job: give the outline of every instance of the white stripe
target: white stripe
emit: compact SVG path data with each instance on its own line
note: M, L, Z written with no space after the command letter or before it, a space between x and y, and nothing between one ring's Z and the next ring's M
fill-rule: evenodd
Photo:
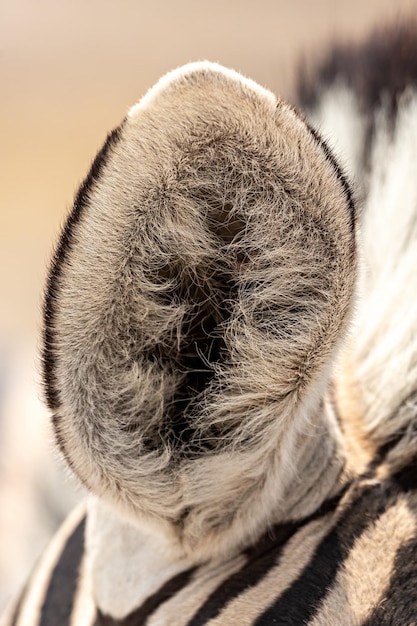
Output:
M85 554L81 563L79 579L74 600L74 606L70 622L70 626L91 626L95 620L96 614L96 609L92 593L91 579L88 574L87 561Z

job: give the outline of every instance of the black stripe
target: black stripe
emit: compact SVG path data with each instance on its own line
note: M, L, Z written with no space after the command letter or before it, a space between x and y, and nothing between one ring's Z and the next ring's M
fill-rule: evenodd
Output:
M394 504L400 492L400 486L394 481L388 480L384 483L362 488L353 500L347 506L341 519L317 547L314 554L295 582L255 621L254 626L270 626L271 624L285 626L300 626L308 623L317 613L328 592L331 590L338 572L342 566L357 538L389 508Z
M362 159L363 168L369 167L371 149L378 123L377 110L382 109L386 115L393 130L397 116L399 104L406 90L417 85L417 57L416 53L417 35L417 22L413 19L388 25L376 31L365 39L363 43L356 45L346 43L334 45L323 60L317 64L313 71L308 70L310 63L304 63L299 67L298 86L296 90L298 94L298 102L302 109L313 111L322 103L323 94L333 85L343 84L349 88L356 99L361 111L365 125Z
M410 435L409 428L411 423L407 423L404 427L400 429L378 448L377 455L381 461L386 460L389 462L389 455L393 449L399 445L402 441L407 439ZM387 420L387 424L394 419L398 413L407 403L411 404L411 401L415 407L416 401L416 394L415 391L405 398L404 399ZM407 462L403 471L410 471L416 473L417 463L417 454L413 461ZM416 487L417 485L417 473L413 480Z
M222 610L237 597L246 590L257 585L279 561L280 555L290 539L302 528L308 524L326 515L335 509L346 492L350 485L346 484L338 494L324 502L315 513L299 521L286 524L277 524L252 547L245 552L248 562L238 571L226 580L221 582L197 611L186 626L202 626L212 619L219 615Z
M25 601L28 584L26 584L20 595L18 600L14 608L12 618L10 622L10 626L16 626L17 623L20 616L22 606L24 606L24 601Z
M398 549L394 563L393 572L388 588L378 605L372 612L370 616L363 622L362 626L410 626L417 623L417 537L415 537Z
M52 574L41 611L40 626L65 626L69 623L73 607L74 598L76 593L80 565L84 551L85 516L67 540L58 561L55 566Z
M400 486L402 490L406 492L413 491L417 490L417 455L413 455L415 456L410 460L409 460L405 466L399 469L392 475L392 479Z
M196 568L191 568L182 572L166 582L161 588L145 600L143 604L124 618L119 620L105 615L98 611L95 626L139 626L143 625L151 614L162 604L171 598L188 584Z
M391 119L396 116L401 96L408 87L417 86L417 22L412 19L389 24L375 31L358 45L345 43L335 45L322 62L318 63L314 72L308 72L307 67L301 67L298 79L298 100L303 108L315 109L327 88L342 81L356 94L360 107L365 115L372 116L379 107L384 107Z
M188 622L186 626L201 626L219 615L226 606L247 589L258 584L277 563L286 544L299 528L297 524L288 524L272 530L270 536L265 537L251 550L252 554L248 553L248 561L243 567L221 583L209 596Z

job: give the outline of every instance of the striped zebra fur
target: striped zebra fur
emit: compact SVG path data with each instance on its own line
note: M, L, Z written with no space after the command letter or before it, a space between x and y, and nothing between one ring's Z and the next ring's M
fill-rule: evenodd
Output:
M126 617L119 620L104 615L95 607L90 582L86 574L84 546L85 510L78 511L61 530L40 563L8 623L15 625L41 624L47 626L62 624L97 626L171 624L177 626L196 626L200 624L330 624L356 624L366 626L381 624L411 625L415 623L417 592L415 581L416 520L417 502L415 477L407 469L382 479L377 476L383 464L353 481L339 496L325 503L316 513L301 521L274 526L253 546L224 562L219 561L188 568L170 578Z
M301 114L249 80L213 64L193 64L168 75L131 110L121 126L110 135L79 192L54 257L46 293L44 367L47 398L59 447L72 469L92 493L87 502L67 520L36 567L22 595L3 620L3 626L215 626L389 626L417 625L417 440L415 435L417 339L416 283L417 173L417 29L409 26L379 32L358 48L337 48L313 73L302 76L298 103L313 126ZM339 160L355 183L356 202ZM196 318L181 310L191 299ZM335 146L336 158L315 127Z

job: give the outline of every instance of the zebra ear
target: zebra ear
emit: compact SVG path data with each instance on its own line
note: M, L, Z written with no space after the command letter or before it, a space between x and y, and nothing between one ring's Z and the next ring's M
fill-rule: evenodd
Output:
M320 440L324 454L306 469L301 461L311 441L300 444L301 436L321 411L322 396L330 364L349 317L355 274L354 209L350 188L326 145L293 109L248 79L212 63L190 64L164 77L128 114L125 120L108 138L78 194L52 263L45 297L44 378L58 444L75 473L95 493L112 502L137 519L151 519L180 534L192 545L211 532L220 534L234 525L253 530L258 513L265 518L270 490L281 508L295 471L306 471L313 481L330 461L324 438Z

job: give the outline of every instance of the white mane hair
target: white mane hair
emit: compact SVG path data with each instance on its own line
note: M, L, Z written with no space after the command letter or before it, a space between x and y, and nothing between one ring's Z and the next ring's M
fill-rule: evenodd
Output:
M417 403L417 299L411 295L417 292L417 249L415 243L417 235L417 91L411 85L396 93L395 116L390 108L389 82L379 105L370 111L363 110L359 94L342 79L328 86L323 86L321 95L309 116L332 145L337 145L342 163L355 177L363 199L361 212L358 220L360 243L360 275L354 320L345 346L341 356L338 385L343 396L343 387L350 392L349 411L360 416L354 428L361 428L368 447L372 446L375 453L385 449L387 462L393 467L415 457L415 415Z
M308 515L337 490L344 467L344 452L337 421L325 396L332 364L350 321L356 271L354 206L349 186L326 145L295 110L255 83L213 63L190 64L167 75L130 111L120 127L110 135L80 191L56 252L46 293L44 366L47 395L59 447L78 477L91 491L139 527L156 529L186 553L203 557L239 547L258 537L270 524Z

